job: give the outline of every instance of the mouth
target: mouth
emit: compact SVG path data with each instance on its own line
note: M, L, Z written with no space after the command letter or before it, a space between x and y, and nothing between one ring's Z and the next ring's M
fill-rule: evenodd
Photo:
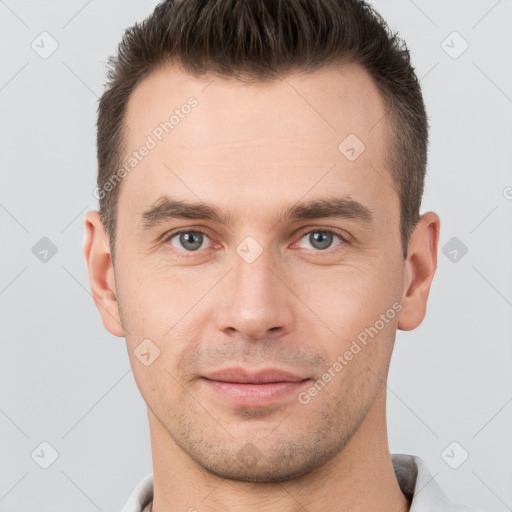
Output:
M230 368L210 373L201 378L205 385L219 397L223 398L232 404L241 406L260 407L272 405L297 392L312 379L279 369L272 368L253 373L241 368Z

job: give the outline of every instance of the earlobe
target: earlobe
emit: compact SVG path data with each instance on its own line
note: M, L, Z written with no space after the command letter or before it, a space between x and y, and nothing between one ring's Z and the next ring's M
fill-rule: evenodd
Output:
M410 238L408 254L404 268L404 285L402 297L403 310L401 311L398 323L398 329L406 331L414 329L420 325L425 316L428 296L437 265L437 255L440 226L440 218L433 212L427 212L421 216Z
M120 337L125 336L121 321L116 293L115 281L108 236L106 233L98 211L89 211L85 216L84 253L88 269L89 282L95 304L101 316L103 324L110 333Z

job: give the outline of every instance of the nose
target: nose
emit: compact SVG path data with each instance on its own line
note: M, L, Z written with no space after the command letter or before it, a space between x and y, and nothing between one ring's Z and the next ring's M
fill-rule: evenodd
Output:
M243 338L255 340L271 336L275 338L290 331L294 322L293 308L293 293L286 284L285 270L282 266L273 264L272 257L269 250L265 249L255 261L249 263L237 254L234 255L234 267L223 281L217 311L218 328L227 334L235 334Z

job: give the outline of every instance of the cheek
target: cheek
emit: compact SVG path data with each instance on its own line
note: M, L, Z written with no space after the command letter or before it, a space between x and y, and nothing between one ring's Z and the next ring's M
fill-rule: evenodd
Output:
M165 274L158 269L142 270L142 266L133 265L133 268L126 266L121 276L118 296L127 345L133 369L140 368L140 378L149 384L152 379L172 380L171 375L163 373L167 370L174 378L178 379L179 366L184 354L192 351L204 336L202 332L207 315L204 308L208 303L204 299L205 293L215 284L215 280L210 281L206 276L202 275L201 280L194 281L176 270L172 272L167 268ZM140 355L148 352L157 354L149 370L137 360Z
M311 269L307 274L308 278L299 285L297 281L298 295L305 305L309 307L318 317L320 327L341 341L347 341L356 336L361 330L374 324L401 296L401 289L396 269L386 266L375 260L363 265L341 265L328 270L320 267Z
M130 261L123 254L123 258L119 257L119 269L116 273L116 283L118 290L118 299L124 324L129 332L135 332L139 335L161 337L179 321L192 308L199 302L208 286L208 279L201 272L201 279L191 277L191 273L187 273L178 267L171 268L167 265L152 265L142 260L134 259Z
M367 265L347 266L341 267L327 276L312 275L304 285L301 293L309 307L318 315L322 323L311 316L310 324L312 337L317 344L317 349L321 346L331 374L323 374L326 380L332 379L333 384L328 386L327 394L335 401L336 397L345 396L351 400L365 400L376 393L385 379L395 337L400 295L400 288L396 274L397 270L392 268L388 263L384 264L375 260ZM318 324L318 329L313 327L313 323Z

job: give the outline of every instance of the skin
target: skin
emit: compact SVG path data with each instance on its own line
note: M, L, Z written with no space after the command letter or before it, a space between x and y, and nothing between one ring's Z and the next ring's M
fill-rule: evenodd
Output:
M134 377L148 408L154 472L154 512L183 510L214 511L406 511L410 506L399 488L391 463L386 430L386 379L396 331L415 329L424 318L429 291L436 267L440 220L434 212L423 213L410 240L407 260L402 258L399 225L399 199L385 162L388 127L383 101L372 79L357 65L327 68L308 74L292 74L281 80L255 85L218 77L194 78L169 64L148 75L137 87L128 102L126 148L137 150L154 128L192 95L199 103L123 180L119 198L115 267L112 262L108 238L97 211L87 212L84 248L92 293L106 329L115 336L125 337ZM317 382L364 329L372 326L396 302L402 308L307 405L300 403L295 392L270 406L236 406L207 387L201 377L211 370L239 365L252 371L276 366ZM335 196L356 200L372 212L372 222L333 217L288 222L279 218L283 210L301 201ZM227 224L212 220L168 219L148 229L142 228L141 215L164 194L180 200L215 205L222 214L230 216ZM349 161L337 148L349 133L356 134L367 148L355 161ZM143 339L150 339L161 352L150 365L143 365L134 352ZM201 248L194 251L172 234L179 229L205 231ZM235 250L248 235L254 238L263 252L250 264ZM328 228L338 230L346 241L334 235L330 247L321 251L309 235Z

